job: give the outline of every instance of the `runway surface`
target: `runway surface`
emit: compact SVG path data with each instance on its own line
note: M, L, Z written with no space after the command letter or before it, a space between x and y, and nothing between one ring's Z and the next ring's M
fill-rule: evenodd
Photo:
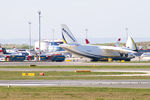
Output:
M0 80L0 86L6 86L10 87L11 86L57 86L59 87L64 86L62 87L66 86L73 87L73 86L76 87L111 87L128 88L150 88L150 80Z
M76 65L81 66L89 66L104 65L120 65L125 66L132 65L130 66L134 65L132 66L137 65L135 66L142 65L150 65L150 63L112 63L114 62L110 63L96 62L97 63L88 62L90 63L86 62L0 62L0 66L27 66L31 65L44 66L76 66L74 65L78 66Z
M133 68L129 69L125 68L126 69L118 69L120 68L116 69L109 69L111 68L107 69L103 68L103 69L89 68L0 68L0 71L65 71L74 72L76 70L89 70L93 72L150 72L150 68L141 69L140 67L140 69L136 68L135 68L131 69Z

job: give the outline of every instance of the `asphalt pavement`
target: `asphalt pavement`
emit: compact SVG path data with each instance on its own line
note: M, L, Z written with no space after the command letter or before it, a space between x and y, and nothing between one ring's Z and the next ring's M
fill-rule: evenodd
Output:
M150 65L150 63L121 63L113 62L109 63L99 62L0 62L0 66L27 66L31 65L44 66L89 66L104 65L115 65L128 66L131 65L129 66L134 66L137 65L135 66L142 65Z
M0 86L9 86L7 87L15 86L55 86L62 87L60 86L65 87L63 86L70 87L110 87L127 88L150 88L150 80L0 80Z

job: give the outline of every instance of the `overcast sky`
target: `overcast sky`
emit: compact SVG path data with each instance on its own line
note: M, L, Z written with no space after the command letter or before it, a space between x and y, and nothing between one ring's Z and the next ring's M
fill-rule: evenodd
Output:
M52 29L55 29L55 38L61 38L60 28L60 24L67 24L71 30L74 35L79 39L79 41L85 38L85 29L88 28L88 35L89 39L98 38L113 38L115 39L119 37L124 38L126 36L125 32L125 28L128 27L129 29L129 33L132 33L132 36L137 39L138 38L150 38L150 0L0 0L0 39L28 39L29 35L29 28L28 21L32 22L32 39L38 39L38 11L40 10L42 14L41 24L42 26L42 39L52 39Z

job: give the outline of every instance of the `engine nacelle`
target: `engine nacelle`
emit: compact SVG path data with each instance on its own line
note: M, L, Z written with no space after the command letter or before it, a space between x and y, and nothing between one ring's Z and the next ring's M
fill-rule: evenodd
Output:
M125 53L120 53L120 57L124 57L128 58L126 57L134 58L136 56L132 53L124 54Z

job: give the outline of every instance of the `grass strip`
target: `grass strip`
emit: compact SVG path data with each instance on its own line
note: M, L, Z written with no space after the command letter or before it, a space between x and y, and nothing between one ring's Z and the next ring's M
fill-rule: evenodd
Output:
M150 98L150 89L135 89L129 88L109 88L91 87L9 87L11 88L4 87L0 87L0 100L149 100Z
M107 79L150 79L150 77L148 76L95 76L98 75L113 75L130 74L144 74L146 73L138 72L82 72L78 73L74 72L54 72L56 71L48 72L44 72L45 75L44 76L40 76L40 73L42 72L39 72L35 71L37 72L31 71L27 72L17 71L0 71L0 80L72 80L85 79L90 80ZM35 73L35 76L22 76L22 73ZM89 76L90 74L92 76ZM87 74L88 76L86 76Z

